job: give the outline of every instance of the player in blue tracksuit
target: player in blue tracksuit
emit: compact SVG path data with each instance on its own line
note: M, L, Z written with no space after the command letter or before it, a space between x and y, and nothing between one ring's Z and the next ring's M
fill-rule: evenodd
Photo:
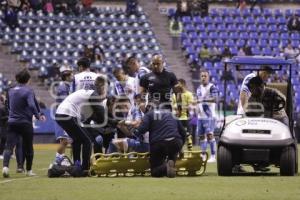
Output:
M45 116L41 113L33 90L27 85L30 79L30 73L25 69L16 74L16 80L18 83L15 87L11 88L8 93L8 107L9 111L8 126L8 131L6 145L4 153L3 168L2 173L4 177L9 177L9 162L10 158L19 136L23 137L22 138L23 144L23 151L26 161L26 175L31 176L35 175L32 171L32 164L34 151L33 150L33 130L32 119L34 115L37 120L45 121Z

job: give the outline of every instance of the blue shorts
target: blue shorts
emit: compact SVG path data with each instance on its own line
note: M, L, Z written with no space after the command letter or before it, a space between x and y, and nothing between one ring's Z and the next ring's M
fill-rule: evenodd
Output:
M130 150L131 151L132 151L140 153L144 153L149 152L150 147L149 144L150 143L145 143L138 141L140 140L130 139L129 138L127 139L128 147Z
M55 134L56 140L62 139L64 138L69 140L71 139L67 133L55 122L54 121L55 125L54 127L55 131Z
M198 136L205 135L211 133L213 133L215 128L215 120L213 119L198 119L197 124L197 132Z

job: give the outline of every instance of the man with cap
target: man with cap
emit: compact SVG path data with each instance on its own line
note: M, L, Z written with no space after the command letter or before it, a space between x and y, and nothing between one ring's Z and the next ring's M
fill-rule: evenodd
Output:
M96 89L95 88L94 83L96 79L99 75L95 73L90 71L90 61L88 58L84 57L80 59L79 59L77 63L79 70L80 73L79 73L74 76L73 85L73 92L74 92L81 89L90 90Z

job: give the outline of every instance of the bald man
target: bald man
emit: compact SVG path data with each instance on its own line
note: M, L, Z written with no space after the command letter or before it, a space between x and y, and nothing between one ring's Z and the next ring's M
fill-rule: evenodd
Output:
M143 76L140 81L141 93L141 94L145 94L148 93L148 100L150 103L156 101L154 102L159 102L162 104L170 104L171 100L171 96L172 90L178 83L177 79L174 73L170 72L169 72L165 69L163 65L164 63L162 56L158 54L157 54L152 57L151 68L152 72L149 73Z

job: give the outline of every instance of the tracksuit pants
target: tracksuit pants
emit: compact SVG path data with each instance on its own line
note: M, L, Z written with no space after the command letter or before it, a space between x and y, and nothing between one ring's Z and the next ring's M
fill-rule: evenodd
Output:
M171 140L170 141L166 140L156 142L152 144L150 142L150 158L151 176L156 177L162 177L167 175L167 170L166 161L171 160L175 162L181 150L183 143L181 139L175 138Z
M73 140L72 147L73 155L73 159L74 163L77 161L81 161L81 155L82 157L82 161L81 165L83 170L89 170L90 166L90 159L92 151L92 143L87 130L79 125L78 120L77 118L66 115L57 114L55 115L56 121L67 133L72 139ZM82 153L81 150L81 146L82 148Z
M8 123L8 129L7 138L4 153L3 166L5 167L9 167L9 163L13 150L16 145L23 145L23 148L19 150L16 156L18 161L19 168L22 168L24 158L25 156L26 164L26 170L28 171L32 169L32 165L34 153L33 146L33 127L31 123ZM21 143L22 140L22 144L19 144L18 143Z

